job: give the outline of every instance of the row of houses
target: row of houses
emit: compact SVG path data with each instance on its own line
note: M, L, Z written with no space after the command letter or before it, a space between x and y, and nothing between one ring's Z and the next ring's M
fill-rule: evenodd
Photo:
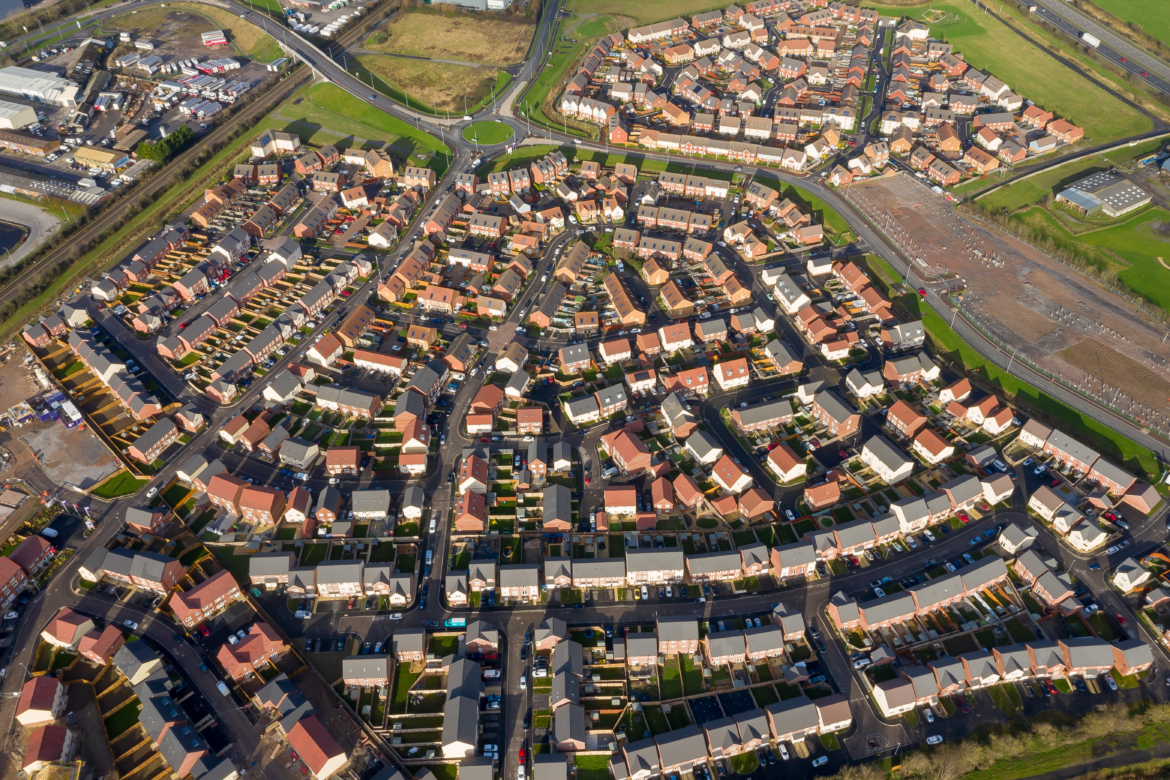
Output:
M321 599L347 599L371 596L387 596L392 606L405 606L413 597L413 572L405 573L395 571L393 564L367 563L361 560L341 560L325 561L315 566L297 566L295 553L272 553L256 554L249 559L249 576L251 584L269 589L283 588L291 597L301 598L314 597Z

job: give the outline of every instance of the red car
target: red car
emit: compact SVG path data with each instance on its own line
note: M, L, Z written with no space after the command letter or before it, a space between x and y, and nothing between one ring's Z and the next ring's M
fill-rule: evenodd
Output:
M856 140L850 140L849 142L849 146L853 147L856 146Z
M210 631L206 625L204 625L199 627L199 632L203 637L207 637L210 635Z
M1048 689L1051 694L1055 695L1059 692L1054 685L1050 680L1045 680L1044 683Z
M523 747L519 749L518 755L518 759L522 764L525 759L525 750Z
M590 477L586 476L585 479L585 483L586 485L590 484Z
M343 297L347 297L351 294L349 290L343 290L341 294L342 294Z
M1054 488L1060 485L1062 480L1058 479L1053 479L1050 483L1050 487Z
M489 441L488 437L481 437L480 441L482 442L480 443L488 443Z
M965 524L969 523L970 517L964 512L958 512L958 516L962 523Z
M1126 618L1119 612L1114 614L1119 623L1124 626L1126 623Z
M961 697L956 697L955 702L963 714L967 714L969 710L965 698Z
M1120 62L1125 63L1127 62L1127 59L1125 57L1121 57L1120 60Z
M1144 78L1148 78L1148 73L1142 70L1141 75Z
M927 294L927 292L925 288L920 288L919 287L918 292L921 297L925 298Z

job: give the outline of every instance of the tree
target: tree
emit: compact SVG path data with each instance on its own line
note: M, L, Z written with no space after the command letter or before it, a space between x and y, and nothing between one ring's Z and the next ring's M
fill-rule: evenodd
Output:
M139 144L136 152L140 158L152 160L160 166L166 164L184 150L194 138L194 133L189 126L184 124L172 132L167 137L155 142L146 142Z

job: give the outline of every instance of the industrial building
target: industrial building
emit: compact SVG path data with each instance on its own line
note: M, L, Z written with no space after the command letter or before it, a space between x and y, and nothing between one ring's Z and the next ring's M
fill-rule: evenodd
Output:
M1153 196L1128 180L1109 172L1098 172L1076 182L1056 196L1058 202L1065 203L1088 216L1103 213L1108 216L1115 217L1123 215L1150 203Z
M37 122L36 112L32 107L8 101L0 100L0 128L7 129L19 129Z
M71 107L77 105L77 97L80 87L76 84L53 73L15 66L0 68L0 93L57 106Z

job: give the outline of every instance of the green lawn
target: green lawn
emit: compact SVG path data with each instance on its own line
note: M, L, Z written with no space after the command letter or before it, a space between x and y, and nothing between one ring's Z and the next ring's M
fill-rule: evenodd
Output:
M611 776L609 770L609 757L596 755L582 755L574 757L573 762L576 766L576 780L607 780Z
M1009 717L1015 714L1016 707L1005 689L1009 687L1015 688L1007 684L993 686L987 689L996 707Z
M572 37L579 42L574 45L566 41L555 41L552 49L553 53L548 59L547 63L529 87L524 99L516 108L517 115L523 114L526 102L531 120L535 123L558 126L563 126L559 116L546 117L539 107L550 95L555 99L563 87L563 83L567 78L567 71L587 49L592 47L596 39L610 31L609 16L599 15L575 25ZM588 12L592 14L604 13L592 8ZM565 25L574 23L566 21Z
M1163 144L1159 139L1130 147L1126 146L1108 153L1070 162L1051 168L1022 180L1008 184L973 202L989 212L1000 212L1005 208L1010 212L1036 204L1040 200L1067 185L1092 173L1109 169L1114 165L1122 165L1159 148Z
M1156 458L1151 451L1100 423L1072 409L1046 393L992 365L960 338L940 316L928 307L921 307L917 295L909 295L898 299L913 315L921 317L935 352L946 362L960 365L968 375L973 375L981 382L991 384L1001 394L1028 413L1048 424L1066 431L1075 431L1076 438L1097 450L1105 457L1143 478L1156 478L1160 471Z
M108 740L112 741L138 723L138 717L142 707L141 703L135 701L124 706L103 720L107 734Z
M476 141L480 144L490 145L504 142L510 139L513 134L510 126L501 122L487 121L472 123L465 127L462 133L464 140L471 142Z
M701 667L694 665L692 655L673 656L681 662L681 670L685 695L690 696L702 694L704 692L702 672Z
M1128 107L1112 94L1098 87L1045 54L990 15L973 12L973 6L947 0L913 8L877 6L880 14L895 16L905 15L920 21L925 7L950 14L959 21L931 25L931 34L953 44L970 66L994 75L1045 109L1084 128L1086 142L1100 144L1148 131L1152 126L1151 120Z
M682 679L677 656L668 656L664 666L659 667L661 697L665 700L681 698L683 693Z
M633 26L671 19L676 16L686 17L688 21L692 15L715 9L723 9L727 3L716 3L711 0L643 0L637 3L629 3L624 0L571 0L565 7L573 12L594 14L605 13L624 15L633 19L629 26ZM581 38L580 27L573 32L574 37Z
M667 733L672 729L660 706L653 705L651 706L643 706L643 712L647 725L650 730L652 735L656 736Z
M148 479L136 477L128 471L124 471L106 481L90 492L95 496L108 499L113 499L133 494L150 481Z
M746 775L751 774L759 768L759 760L755 750L750 750L731 757L731 764L734 771L739 774Z
M316 144L332 143L340 147L359 145L355 138L387 143L400 157L410 156L410 163L432 168L441 176L447 169L450 150L436 138L360 100L330 83L319 83L296 92L292 101L279 106L279 116L292 121L286 129L301 134L302 138Z
M779 698L773 686L769 685L762 685L751 688L751 692L758 707L763 708L771 704L778 702Z
M419 675L410 673L408 665L396 665L393 683L393 699L390 712L396 714L405 713L409 692Z

